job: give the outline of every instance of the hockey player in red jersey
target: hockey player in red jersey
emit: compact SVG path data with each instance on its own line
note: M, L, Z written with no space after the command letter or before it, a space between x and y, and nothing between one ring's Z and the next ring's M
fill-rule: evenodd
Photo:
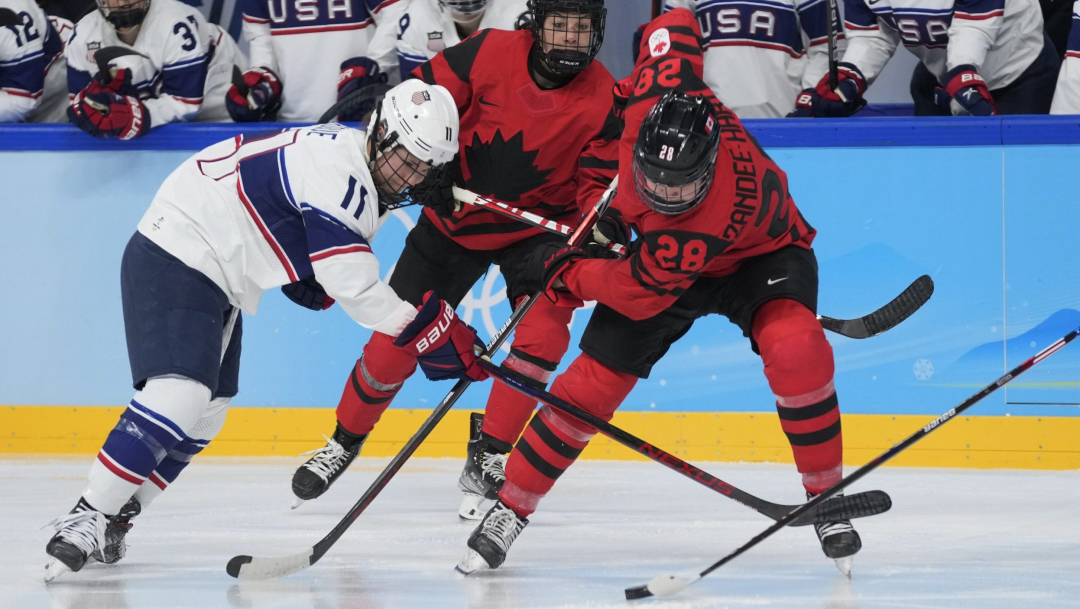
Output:
M625 127L619 147L621 189L609 211L632 225L641 238L626 259L590 258L588 250L564 245L544 244L528 257L519 274L529 288L542 289L558 301L597 300L598 304L581 341L582 354L553 382L552 393L608 421L636 383L700 317L720 313L740 327L764 362L764 370L808 497L822 492L842 478L842 444L832 351L815 316L818 284L817 265L811 245L816 233L799 212L788 192L786 174L768 157L731 111L721 105L703 83L699 28L690 12L679 8L654 21L645 32L639 63L618 90L625 93ZM572 464L597 430L546 405L534 416L508 460L500 499L468 539L469 552L458 567L462 573L501 566L508 550L556 479ZM860 550L861 540L848 521L815 525L824 551L832 559L846 559Z
M602 0L530 0L531 30L482 30L415 69L411 76L447 87L459 106L461 125L458 183L475 192L537 213L551 219L572 224L580 217L578 199L591 205L614 176L617 166L616 147L601 144L619 137L618 120L608 121L613 77L594 58L602 43L606 10ZM501 266L511 303L516 305L527 293L515 271L524 256L543 243L564 242L564 238L478 208L456 206L446 180L444 200L429 204L410 233L389 284L404 301L417 302L430 289L455 306L493 263ZM292 491L302 500L314 499L326 491L358 453L367 436L416 366L415 359L391 348L391 337L376 331L351 372L337 410L337 428L329 442L296 472ZM479 520L481 499L494 500L503 479L503 462L535 409L535 401L497 383L491 391L480 435L470 441L467 462L458 485L467 495L458 514ZM538 303L517 327L510 352L503 365L545 387L569 344L572 308L559 307L546 300ZM610 157L596 156L594 149L610 153Z

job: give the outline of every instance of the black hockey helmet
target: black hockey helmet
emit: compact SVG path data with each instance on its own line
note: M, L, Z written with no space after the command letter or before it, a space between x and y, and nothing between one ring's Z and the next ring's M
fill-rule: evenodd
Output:
M149 10L150 0L96 0L97 8L106 20L118 30L127 29L140 25L144 20Z
M634 148L634 179L637 195L645 205L662 214L671 215L683 213L698 205L704 198L713 179L719 142L719 132L713 107L709 100L672 90L664 94L646 116L640 128Z
M528 0L528 9L531 27L540 57L551 72L558 75L573 75L584 71L598 53L603 42L606 20L606 11L603 0ZM555 19L548 25L547 16L568 16L565 20ZM582 27L585 16L592 24L587 30ZM567 38L576 38L572 46L566 42ZM577 39L578 34L586 35Z

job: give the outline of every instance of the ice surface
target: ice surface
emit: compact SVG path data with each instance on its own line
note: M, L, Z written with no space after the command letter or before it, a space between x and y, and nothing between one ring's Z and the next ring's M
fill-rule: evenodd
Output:
M850 582L824 557L810 527L784 530L675 597L626 602L622 589L645 583L661 573L696 571L714 562L764 529L770 521L752 511L650 462L580 462L562 478L515 544L503 568L463 578L453 572L473 525L458 523L458 460L413 459L317 565L280 581L240 582L225 574L225 564L235 554L284 555L308 548L334 526L387 461L361 458L325 497L290 511L292 471L303 459L200 459L134 524L127 558L115 566L94 565L46 587L41 581L49 532L40 526L74 506L91 459L46 460L0 460L0 607L93 609L242 608L380 609L444 607L497 608L627 608L782 607L844 609L893 608L1080 608L1080 472L953 470L884 468L857 485L862 489L881 488L893 495L894 508L887 514L855 522L865 541ZM771 501L793 503L804 497L793 466L711 463L706 469L727 481Z

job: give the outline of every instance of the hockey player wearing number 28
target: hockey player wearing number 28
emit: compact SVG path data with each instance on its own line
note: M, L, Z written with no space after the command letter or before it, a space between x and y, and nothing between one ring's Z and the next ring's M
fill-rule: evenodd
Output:
M378 263L368 244L388 210L428 196L457 151L458 113L447 90L413 80L392 89L383 100L368 134L336 124L242 135L207 148L184 162L162 185L127 246L121 264L121 293L135 396L107 438L91 468L88 482L73 511L53 522L57 532L48 543L46 582L69 570L78 571L91 559L112 564L124 556L130 522L156 498L221 430L231 398L237 393L242 324L239 312L255 314L263 291L280 286L294 300L321 310L337 302L356 323L392 337L390 348L407 353L440 378L487 378L475 363L476 332L456 317L452 308L429 292L418 309L400 298L380 279ZM319 284L318 298L307 298Z
M639 61L630 77L618 84L616 106L625 104L625 127L619 145L620 190L610 209L635 228L641 242L626 259L588 258L589 250L563 245L541 245L527 259L520 273L529 289L546 289L549 297L571 306L585 299L598 302L580 344L583 353L553 383L551 393L607 421L636 384L699 317L718 313L739 326L763 359L765 374L807 495L819 494L842 478L842 441L832 351L815 316L818 284L817 265L811 245L816 233L801 215L788 192L786 174L768 157L730 109L723 107L704 85L700 30L691 12L678 8L653 21L645 31ZM507 461L500 499L468 539L468 553L457 568L464 573L501 565L509 548L558 477L575 461L597 430L545 405L532 419ZM862 543L848 521L815 525L824 551L844 571Z
M618 165L616 156L598 157L593 150L615 149L604 142L618 137L618 128L608 129L610 109L608 94L615 81L601 64L593 60L602 43L606 11L602 0L529 0L531 31L482 30L413 70L412 77L448 88L461 113L460 153L456 171L448 172L440 200L432 199L410 233L389 283L396 293L408 302L416 302L432 288L454 306L493 263L500 265L510 302L515 306L528 295L515 270L522 258L540 243L565 242L565 238L472 206L457 207L450 189L455 184L556 220L576 223L580 210L592 206L610 182ZM293 475L293 490L299 500L311 500L323 494L359 453L364 440L416 367L415 359L390 347L391 337L376 331L351 372L337 410L337 426L332 439ZM482 500L493 500L502 482L502 463L529 419L537 402L498 382L492 388L479 436L469 442L467 465L458 482L465 495L458 515L478 520ZM537 303L516 328L510 352L502 364L544 388L569 345L572 308L557 307L545 300Z

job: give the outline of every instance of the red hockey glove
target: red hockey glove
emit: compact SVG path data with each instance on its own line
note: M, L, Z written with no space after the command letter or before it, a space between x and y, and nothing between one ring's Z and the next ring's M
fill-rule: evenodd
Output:
M958 66L947 72L944 79L946 83L944 91L951 100L947 107L954 116L968 115L977 116L990 116L996 114L996 106L985 80L978 74L974 66L966 64ZM940 100L945 97L935 90L935 100ZM945 105L938 101L939 105Z
M281 286L281 290L287 298L296 304L308 309L316 311L325 310L333 306L335 300L327 295L324 289L314 276L310 276L292 283Z
M830 88L829 73L825 74L813 89L805 89L796 98L795 108L787 117L847 117L862 109L866 105L866 101L862 96L867 87L866 81L861 72L853 63L841 62L838 66L838 84L835 90Z
M476 331L460 320L450 305L437 297L433 291L428 291L415 319L407 325L394 341L394 345L402 348L417 357L418 363L429 380L461 379L466 378L474 382L486 380L490 375L478 365L474 347L484 348L484 344L477 338Z
M126 70L120 70L108 85L104 85L97 78L76 95L67 110L70 121L84 131L96 137L121 139L126 140L144 135L151 130L151 118L144 104L135 95L119 95L116 91L129 87L129 79Z
M265 120L273 120L281 104L282 85L279 79L273 71L264 67L255 67L242 74L236 68L232 85L227 92L225 102L227 111L235 122L257 122Z
M341 63L337 88L337 97L338 101L369 85L387 83L387 75L381 71L377 62L366 57L353 57ZM376 105L382 98L378 91L373 90L373 95L362 103L353 105L338 115L337 120L344 122L361 121L369 112L373 111Z
M528 292L543 291L546 296L560 306L579 307L583 305L582 300L563 289L555 289L551 287L570 266L576 260L589 257L589 252L580 247L554 242L548 242L537 247L523 258L517 269L517 274L522 287Z

